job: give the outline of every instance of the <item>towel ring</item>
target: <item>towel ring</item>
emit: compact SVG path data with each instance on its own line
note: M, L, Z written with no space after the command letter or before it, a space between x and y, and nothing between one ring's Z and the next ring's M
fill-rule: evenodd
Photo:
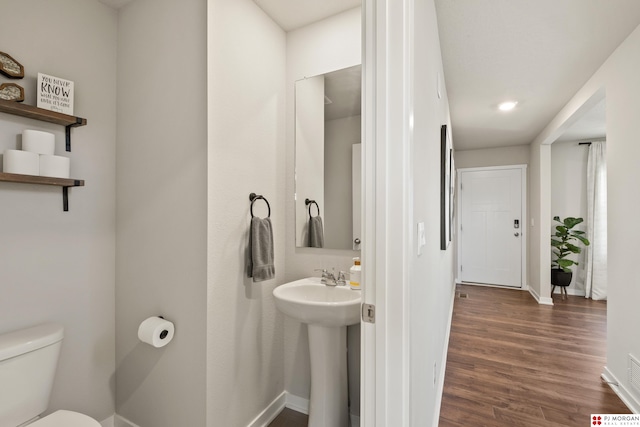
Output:
M267 218L270 218L271 211L270 210L270 205L267 199L261 195L256 195L256 193L250 193L249 198L251 202L250 210L252 219L254 217L253 210L253 206L255 201L259 199L260 199L264 200L267 205L268 209L268 213Z
M312 200L307 198L306 200L305 198L305 205L309 206L308 207L308 211L310 219L312 217L311 210L312 204L315 204L317 211L317 215L315 216L319 216L320 212L319 210L319 206L315 200Z

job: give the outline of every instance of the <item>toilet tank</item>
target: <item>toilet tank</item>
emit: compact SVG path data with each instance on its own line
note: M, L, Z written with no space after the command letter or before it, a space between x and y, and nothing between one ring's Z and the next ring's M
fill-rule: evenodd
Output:
M50 323L0 335L0 427L12 427L17 426L36 417L46 410L52 388L63 335L63 326L53 323Z

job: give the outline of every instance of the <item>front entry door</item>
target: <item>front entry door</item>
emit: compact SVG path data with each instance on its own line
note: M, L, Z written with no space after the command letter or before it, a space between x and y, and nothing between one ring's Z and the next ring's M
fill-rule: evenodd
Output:
M525 228L523 222L523 168L517 167L512 169L506 168L495 169L460 171L460 221L459 225L460 235L460 280L464 282L498 285L513 287L522 287L523 232Z

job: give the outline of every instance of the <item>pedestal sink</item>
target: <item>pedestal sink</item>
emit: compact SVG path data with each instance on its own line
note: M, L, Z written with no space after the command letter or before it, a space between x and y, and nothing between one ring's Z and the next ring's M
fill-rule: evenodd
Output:
M360 323L361 291L352 290L347 286L326 286L320 282L320 278L311 277L284 284L274 289L273 293L279 310L298 321L308 324L311 373L311 389L308 427L349 427L347 379L347 353L346 326Z

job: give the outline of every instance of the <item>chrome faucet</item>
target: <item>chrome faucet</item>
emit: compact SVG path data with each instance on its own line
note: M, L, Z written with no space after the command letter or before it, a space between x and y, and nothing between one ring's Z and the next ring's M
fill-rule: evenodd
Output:
M339 271L338 276L335 276L335 268L332 273L325 269L316 269L313 271L321 271L322 273L321 279L321 283L330 286L344 286L347 284L345 275L347 274L343 271Z
M347 281L345 275L348 274L344 271L339 271L338 277L336 280L336 285L341 286L345 286L347 285Z

